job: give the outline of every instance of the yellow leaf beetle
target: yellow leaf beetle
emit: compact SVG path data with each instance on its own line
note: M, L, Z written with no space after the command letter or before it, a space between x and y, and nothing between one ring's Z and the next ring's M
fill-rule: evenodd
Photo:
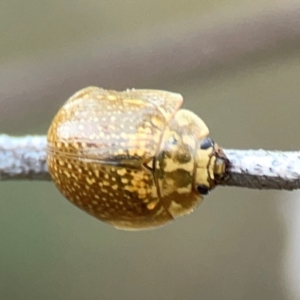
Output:
M188 214L202 201L204 195L218 183L226 179L227 160L223 152L211 139L207 138L209 131L204 122L191 111L180 109L184 98L179 94L157 90L128 90L120 92L94 87L88 87L77 92L64 104L55 117L49 129L47 137L47 162L50 174L61 193L76 206L99 219L120 229L139 230L161 226L176 217Z

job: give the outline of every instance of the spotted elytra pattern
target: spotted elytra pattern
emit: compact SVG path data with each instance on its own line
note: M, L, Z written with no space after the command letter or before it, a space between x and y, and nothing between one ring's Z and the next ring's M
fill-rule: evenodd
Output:
M224 180L226 159L221 150L214 144L206 149L202 149L203 142L208 134L208 129L202 120L190 111L180 109L183 100L181 95L164 91L152 90L128 90L120 92L93 87L88 87L78 92L69 99L56 115L48 131L47 161L50 173L57 187L68 200L78 207L99 219L121 229L136 230L160 226L178 216L190 213L202 200L198 186L208 190L214 187L218 180Z

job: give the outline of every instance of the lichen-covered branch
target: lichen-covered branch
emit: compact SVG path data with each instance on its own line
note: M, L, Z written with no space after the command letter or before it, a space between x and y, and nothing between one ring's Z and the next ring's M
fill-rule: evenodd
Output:
M300 188L300 151L293 152L289 151L242 150L229 150L223 149L230 162L230 165L228 170L229 178L223 185L259 189L275 189L292 190ZM46 163L46 136L40 136L11 137L7 135L0 135L0 181L11 180L38 180L49 181L51 180Z
M46 136L35 136L13 137L6 135L0 135L0 181L7 180L51 180L51 178L46 165Z
M230 162L229 173L230 177L229 180L224 183L224 185L231 186L244 187L258 189L275 189L292 190L300 188L300 151L276 151L254 150L229 150L223 149Z

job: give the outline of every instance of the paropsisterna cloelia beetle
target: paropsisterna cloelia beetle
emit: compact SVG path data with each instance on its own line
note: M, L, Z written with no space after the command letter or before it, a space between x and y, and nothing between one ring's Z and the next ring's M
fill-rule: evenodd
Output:
M78 207L99 219L121 229L138 230L161 226L177 217L191 213L207 193L226 178L227 159L221 149L208 136L209 130L203 121L191 111L180 109L184 100L180 94L157 90L138 90L133 89L120 92L94 87L89 87L75 93L63 106L56 115L49 129L47 137L47 164L53 180L60 191L66 198Z

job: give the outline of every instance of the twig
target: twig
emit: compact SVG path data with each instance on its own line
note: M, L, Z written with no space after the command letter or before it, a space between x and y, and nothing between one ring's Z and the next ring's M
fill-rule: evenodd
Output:
M202 18L197 17L172 24L161 24L155 27L117 41L101 41L89 40L58 55L41 59L35 58L27 63L17 62L0 66L0 89L1 101L0 119L5 125L12 117L17 118L27 114L38 115L45 110L45 102L50 110L55 111L68 96L81 87L93 85L116 89L150 87L166 81L170 76L182 76L186 77L186 73L197 70L198 74L207 74L207 70L233 63L241 59L262 51L267 55L274 51L279 51L284 47L298 50L300 41L300 1L277 0L274 4L263 7L259 6L255 9L242 6L237 9L220 13L216 13Z
M300 152L288 152L255 150L229 150L223 149L230 162L230 166L228 170L230 178L222 185L242 187L257 189L278 189L291 190L300 188ZM50 181L51 179L47 169L46 160L46 136L40 136L12 137L5 135L0 135L0 180L37 180Z
M51 178L46 165L46 136L35 136L13 137L6 135L0 135L0 180L44 180L49 181Z
M229 150L223 149L230 162L229 174L231 178L222 185L241 187L244 187L256 189L275 189L292 190L300 188L300 151L276 151L254 150Z

